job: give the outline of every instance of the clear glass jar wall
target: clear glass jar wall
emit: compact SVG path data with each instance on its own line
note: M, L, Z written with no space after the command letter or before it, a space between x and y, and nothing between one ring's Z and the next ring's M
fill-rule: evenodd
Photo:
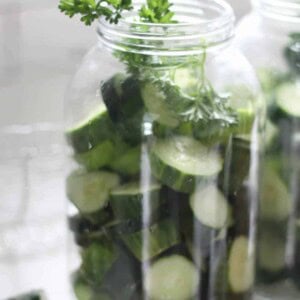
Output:
M286 1L256 0L254 4L253 12L242 20L238 27L237 34L237 43L257 70L264 92L267 105L268 118L266 130L266 154L260 206L260 222L258 244L258 279L263 288L263 293L271 299L289 299L290 288L281 288L283 295L274 288L275 284L292 281L300 287L300 215L300 124L300 83L299 79L300 65L300 2L290 0ZM300 294L296 294L292 299L300 299Z
M251 67L243 56L231 46L234 20L232 10L226 3L211 1L205 2L190 1L176 3L173 7L178 22L173 24L143 24L136 21L138 5L115 26L100 19L98 30L99 42L86 56L74 79L69 91L66 105L67 127L66 136L71 148L72 170L66 181L67 193L70 203L69 224L79 255L72 260L72 274L74 293L77 299L150 299L154 300L217 299L251 299L254 277L257 196L259 176L261 134L264 120L262 104L259 100L259 84Z

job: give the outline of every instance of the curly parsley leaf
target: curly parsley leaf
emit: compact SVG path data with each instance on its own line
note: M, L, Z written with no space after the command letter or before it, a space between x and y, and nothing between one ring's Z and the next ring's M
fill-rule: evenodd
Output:
M217 122L224 128L236 125L238 121L236 113L229 106L229 95L220 95L214 90L209 82L205 80L198 89L194 87L197 92L195 95L185 95L180 87L167 81L161 81L161 85L160 88L168 97L172 101L171 106L177 113L184 122L201 123L207 124L211 122Z
M76 15L81 15L81 21L90 26L93 22L95 20L102 16L103 16L111 23L117 23L121 17L124 10L132 10L132 0L70 0L60 0L59 9L64 13L71 18Z
M76 15L81 15L81 21L87 25L91 25L95 20L102 16L103 16L111 23L117 24L119 20L122 16L123 11L133 9L132 0L60 0L59 9L64 13L71 18ZM147 0L147 3L141 7L139 14L141 21L145 22L154 23L173 23L172 19L174 14L170 9L172 5L169 2L169 0Z
M174 23L173 18L175 13L171 11L171 8L172 4L168 1L170 0L147 0L147 3L141 7L139 14L141 21L145 22L154 23Z

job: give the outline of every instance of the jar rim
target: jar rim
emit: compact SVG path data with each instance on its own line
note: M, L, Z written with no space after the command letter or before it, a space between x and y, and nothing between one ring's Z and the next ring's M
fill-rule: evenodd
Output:
M296 23L300 23L300 1L298 0L252 0L253 6L264 16L268 18L275 19L281 21Z
M172 11L174 11L177 23L157 24L149 23L138 21L136 18L139 9L144 2L140 0L134 1L134 10L125 13L118 24L111 24L103 18L99 18L98 33L101 41L107 46L122 51L149 54L153 54L156 52L166 55L177 55L183 52L187 53L203 52L203 48L209 48L223 44L231 40L234 33L234 23L235 19L233 11L230 5L222 0L207 0L203 1L191 0L177 0L173 1Z

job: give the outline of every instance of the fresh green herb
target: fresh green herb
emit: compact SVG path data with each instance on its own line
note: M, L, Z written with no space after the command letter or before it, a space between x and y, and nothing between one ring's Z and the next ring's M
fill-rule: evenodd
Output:
M230 96L228 93L224 94L218 94L206 76L205 66L206 64L206 50L204 47L202 55L196 55L191 58L187 59L187 62L181 64L175 59L168 64L172 66L170 73L170 67L165 71L155 68L143 69L137 74L143 81L152 83L155 87L165 95L164 99L166 106L176 114L177 118L180 122L192 124L197 127L201 128L216 128L220 130L237 126L239 120L236 112L230 106ZM186 76L191 79L189 86L184 87L180 85L180 79L175 79L176 70L186 70ZM204 131L199 129L199 132Z
M92 25L93 21L103 16L111 23L117 23L122 16L123 11L132 9L132 0L60 0L59 9L68 16L72 18L73 16L78 14L82 16L81 21L88 25ZM172 19L174 14L170 9L172 5L169 2L169 0L147 0L147 3L141 7L139 14L140 20L144 22L155 23L173 23Z
M141 21L145 22L154 23L174 23L173 19L174 13L170 9L172 5L173 4L170 4L168 0L147 0L147 4L143 5L141 9L140 10L139 14Z
M82 15L81 20L83 22L87 25L91 25L93 22L95 20L102 16L103 16L111 23L117 23L121 17L124 10L132 10L132 1L130 0L77 0L60 0L59 9L63 12L68 16L72 18L76 14Z
M129 51L115 51L114 54L116 58L120 61L125 64L128 73L133 74L140 74L145 67L150 65L151 63L151 57L148 55L146 55L138 53L133 53Z
M238 115L230 108L228 95L220 95L214 90L210 82L206 79L202 82L199 78L200 85L195 88L195 94L191 96L183 94L181 88L168 80L157 80L155 84L158 84L160 90L164 92L173 103L172 108L183 122L190 122L194 124L198 124L203 126L216 125L220 128L228 128L238 124Z
M183 121L206 124L211 121L219 121L219 125L223 127L227 127L237 123L237 116L231 109L228 104L228 98L218 95L207 79L205 74L206 50L204 46L203 51L203 55L197 57L195 61L188 62L188 66L198 69L198 86L194 87L195 94L185 97L177 97L182 94L180 87L173 83L170 73L162 80L162 76L160 71L156 71L155 65L170 65L174 68L179 67L181 62L160 56L153 59L151 55L142 54L138 51L132 51L132 49L120 51L115 51L114 55L126 66L129 73L143 80L150 80L157 83L162 91L172 96L173 101L178 103L177 108L173 108ZM67 15L72 17L77 14L82 15L81 19L85 24L90 25L97 17L105 16L108 21L112 23L117 23L122 16L123 11L132 9L132 0L60 0L59 8ZM142 31L150 29L148 23L157 24L167 24L174 23L174 14L171 10L172 5L169 0L146 0L144 5L139 10L139 19L143 24L132 24L132 30ZM139 51L144 45L147 49L147 40L135 39L131 40L129 39L127 44L134 45L138 45ZM163 41L157 41L157 49L162 46Z
M202 55L190 58L189 62L180 66L180 68L184 67L195 71L194 77L198 78L196 85L192 87L193 93L192 95L184 95L180 87L176 85L168 85L169 91L166 91L166 86L161 86L161 90L168 94L172 99L176 99L176 95L182 95L178 101L177 107L181 110L177 112L185 122L200 123L203 125L208 125L210 121L217 122L217 126L224 128L229 127L238 123L238 118L236 113L230 108L228 95L221 95L216 92L207 78L205 68L207 56L206 48L204 46Z

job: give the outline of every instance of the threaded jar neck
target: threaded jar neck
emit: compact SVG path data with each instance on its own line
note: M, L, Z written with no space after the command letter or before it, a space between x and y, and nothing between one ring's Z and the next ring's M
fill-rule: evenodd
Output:
M159 24L145 23L137 21L138 11L144 1L134 1L134 8L131 12L126 12L123 17L117 25L108 23L104 18L99 19L98 32L100 39L104 45L115 50L145 54L146 55L163 55L167 56L182 55L191 55L203 52L204 48L208 50L225 44L229 42L233 36L234 30L234 15L230 6L222 0L209 0L205 1L187 0L175 0L171 10L175 13L176 23L168 24Z
M253 4L256 10L265 17L272 19L294 23L299 23L300 25L300 1L298 0L253 0Z

